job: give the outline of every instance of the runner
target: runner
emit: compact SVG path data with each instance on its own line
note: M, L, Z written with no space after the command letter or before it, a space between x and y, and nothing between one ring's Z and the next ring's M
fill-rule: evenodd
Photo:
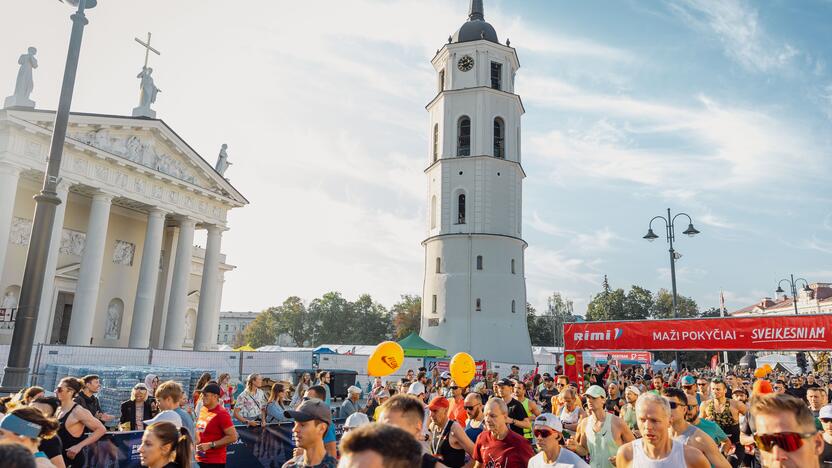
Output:
M662 395L667 399L670 407L671 418L669 431L672 438L680 442L684 445L693 447L701 451L708 459L712 467L719 468L730 468L731 465L726 458L722 456L716 443L703 431L690 423L686 420L687 402L691 396L678 388L665 388Z
M530 444L520 435L508 428L508 407L503 399L494 398L485 403L485 424L487 430L480 434L475 445L473 457L475 468L489 468L493 467L510 468L525 468L534 454Z
M626 402L622 408L620 415L629 428L633 433L635 437L640 437L640 433L638 431L637 420L635 410L635 404L641 393L639 389L635 386L628 386L624 393Z
M540 452L529 460L528 468L589 468L589 465L577 455L569 450L561 447L563 426L558 417L550 413L543 413L536 418L533 423L534 433Z
M59 424L58 435L61 440L64 450L63 456L65 465L69 468L82 468L85 463L84 447L88 446L98 441L106 432L104 425L87 410L73 401L84 386L79 379L71 377L65 377L59 383L55 391L56 395L61 402L61 406L57 414ZM92 431L90 435L85 435L86 430Z
M531 399L527 398L526 384L521 381L517 381L514 386L514 398L522 405L526 415L530 420L537 416L541 413L536 403ZM531 424L530 427L523 430L523 436L532 444L534 444L534 437L532 433Z
M640 396L637 402L636 407L639 428L644 438L634 440L620 447L617 452L615 467L620 468L678 468L682 467L695 468L708 468L710 465L707 458L697 449L672 439L669 434L671 409L668 401L660 396L649 392Z
M514 382L510 379L504 378L497 382L497 387L499 398L502 399L508 408L507 413L508 422L512 431L522 436L524 435L524 430L531 427L530 419L524 407L513 395Z
M449 418L449 401L443 397L435 397L428 406L430 413L430 453L447 466L451 468L459 468L464 466L466 461L466 454L473 454L474 444L468 437L460 424L456 420Z
M464 407L467 413L468 417L465 428L465 432L466 434L472 442L476 442L477 438L484 428L483 400L480 394L474 393L469 393L465 398L464 403Z
M757 396L752 402L751 411L754 417L756 432L754 436L756 444L761 453L761 460L764 467L786 467L815 468L819 467L819 458L824 448L822 435L815 429L813 416L804 402L792 396L779 394Z
M594 385L589 387L585 393L590 414L587 418L581 419L577 429L576 437L566 441L566 447L579 455L590 457L590 466L594 468L611 468L616 452L621 445L635 439L628 427L620 418L605 411L606 394L600 386Z
M559 398L562 402L558 415L565 429L564 433L567 438L576 431L579 421L587 415L581 405L576 391L571 387L566 387L561 392Z
M738 401L728 399L726 382L719 378L714 378L710 386L713 397L709 400L703 401L700 407L701 417L712 421L718 424L723 431L729 436L731 443L735 445L739 444L739 436L740 432L739 423L739 416L746 412L746 406L742 403Z

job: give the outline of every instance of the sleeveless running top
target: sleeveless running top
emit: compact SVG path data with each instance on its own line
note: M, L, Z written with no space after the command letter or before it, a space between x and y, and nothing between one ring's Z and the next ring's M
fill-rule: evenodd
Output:
M530 399L526 398L521 403L528 417L533 421L534 419L531 412L529 408L529 403ZM531 428L523 428L523 435L527 440L531 441L535 440L534 439L533 433Z
M730 400L727 400L721 412L716 412L715 399L711 399L708 406L712 418L729 437L732 443L738 444L739 440L739 421L735 420L730 408Z
M590 457L590 467L595 468L613 468L608 458L616 456L618 446L614 440L611 424L612 416L607 414L601 428L598 432L594 432L594 426L597 421L596 415L591 414L588 419L584 429L588 449Z
M643 439L636 439L633 443L633 466L641 468L674 468L685 467L686 463L684 453L684 444L676 440L672 440L672 449L668 456L662 459L655 460L648 457L644 451L643 444Z
M688 441L694 435L698 429L697 427L691 424L687 429L673 439L682 443L682 445L687 445Z
M451 446L450 439L451 428L454 421L453 419L449 419L442 431L438 433L435 430L432 435L431 446L433 454L439 458L443 464L451 468L462 468L465 464L465 458L466 452L462 449L457 449Z
M571 424L577 423L579 419L579 415L580 407L576 405L575 409L571 411L567 411L566 406L562 407L559 413L559 417L563 423L573 423Z
M66 450L83 441L86 437L86 435L82 433L82 435L78 437L72 435L66 428L66 423L70 414L74 411L78 404L73 404L72 408L61 416L58 421L59 423L57 434L60 439L63 446L63 458L65 463L68 468L75 467L83 467L85 460L84 451L79 452L74 459L69 459L66 454Z

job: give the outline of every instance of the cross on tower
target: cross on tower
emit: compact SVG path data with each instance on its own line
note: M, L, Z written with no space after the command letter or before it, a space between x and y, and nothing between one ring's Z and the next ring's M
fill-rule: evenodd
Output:
M147 34L147 38L146 42L145 42L138 38L134 38L136 42L140 44L146 49L144 65L143 68L147 68L149 56L149 54L151 51L157 55L161 55L159 51L150 46L151 38L151 34L149 31Z

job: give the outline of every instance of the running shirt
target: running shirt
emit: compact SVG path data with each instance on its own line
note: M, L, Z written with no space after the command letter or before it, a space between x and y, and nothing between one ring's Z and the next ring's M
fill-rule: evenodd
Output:
M687 466L684 454L684 446L680 441L673 440L671 452L664 458L656 460L649 458L644 451L643 444L643 439L636 439L633 443L633 461L632 466L640 468L677 468Z
M673 439L680 442L684 445L688 445L687 444L690 438L695 434L698 429L695 425L690 425L687 429Z
M539 453L529 460L528 468L588 468L591 466L576 454L565 448L561 447L558 457L554 463L547 463L544 458L544 452Z
M66 427L66 423L70 415L79 405L76 403L65 413L58 419L59 427L57 434L61 441L64 451L63 456L64 462L67 468L82 467L85 465L85 450L78 452L74 459L69 459L65 451L86 439L86 435L83 434L77 437L71 434Z
M473 459L486 467L517 468L523 468L528 466L528 462L534 455L531 445L520 435L513 431L509 431L503 440L496 439L490 431L484 431L478 436L474 450Z
M231 417L228 412L221 404L210 410L206 407L202 407L196 424L197 438L197 443L208 443L222 439L225 435L225 430L233 425ZM212 464L222 464L226 463L226 447L224 446L196 453L196 460L201 463Z
M715 441L718 445L728 438L727 434L715 423L712 421L700 418L698 423L694 424L696 426L704 432Z
M479 435L483 432L484 428L484 421L479 421L477 422L470 419L466 422L465 431L466 434L472 442L476 442ZM472 424L472 422L475 422L478 424L475 428Z
M513 398L507 403L508 411L508 417L514 420L519 420L521 421L529 417L522 404L521 404L517 399ZM510 429L522 437L524 434L524 429L516 424L509 424Z
M590 466L593 468L613 468L613 464L608 459L617 455L618 446L614 441L611 423L612 417L608 415L605 417L599 432L594 431L594 426L597 421L596 415L591 414L588 419L584 428L585 435L590 458Z

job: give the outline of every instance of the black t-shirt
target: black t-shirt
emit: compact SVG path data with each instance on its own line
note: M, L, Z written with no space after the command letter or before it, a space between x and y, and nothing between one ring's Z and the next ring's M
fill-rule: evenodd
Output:
M96 396L94 394L88 397L82 392L76 396L75 401L77 404L86 409L94 416L101 412L100 403Z
M538 400L542 408L542 412L546 413L552 411L552 403L551 398L559 394L555 388L550 390L544 387L538 394Z
M824 439L824 446L823 451L819 457L819 463L821 467L832 467L832 444L827 443Z
M46 455L50 459L57 456L62 456L63 452L62 444L60 439L57 435L49 439L43 439L40 441L38 449Z
M508 408L508 417L514 420L523 420L529 418L522 403L512 397L512 400L507 404ZM524 435L524 429L514 424L510 424L510 428L515 432L522 436Z

